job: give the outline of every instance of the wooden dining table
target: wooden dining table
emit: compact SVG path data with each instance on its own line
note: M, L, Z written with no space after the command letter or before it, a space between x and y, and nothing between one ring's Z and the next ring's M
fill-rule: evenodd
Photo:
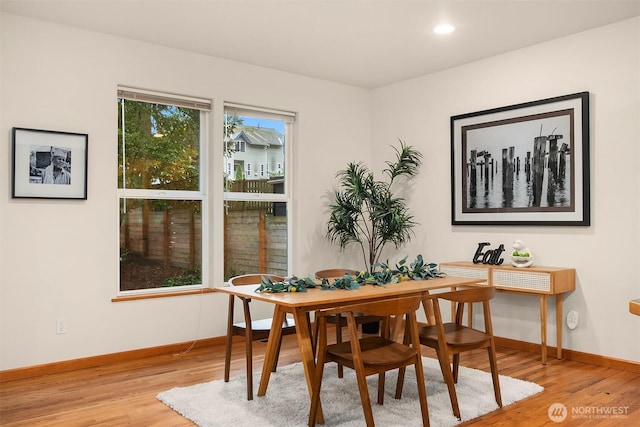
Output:
M296 326L296 333L310 399L312 391L312 381L315 370L315 357L311 331L308 320L310 312L357 303L395 298L403 296L420 295L426 295L435 290L442 289L454 289L461 287L476 285L481 279L448 276L428 280L403 280L397 283L391 283L383 286L371 285L364 285L354 290L337 289L333 290L323 290L319 288L311 288L303 292L272 293L264 292L255 292L259 285L249 285L229 287L215 287L214 291L274 304L275 308L260 381L258 396L262 396L266 394L271 372L271 368L276 360L278 344L281 336L281 325L287 313L292 313ZM425 313L428 320L432 321L432 313L428 305L424 305ZM321 407L318 412L318 423L325 423Z

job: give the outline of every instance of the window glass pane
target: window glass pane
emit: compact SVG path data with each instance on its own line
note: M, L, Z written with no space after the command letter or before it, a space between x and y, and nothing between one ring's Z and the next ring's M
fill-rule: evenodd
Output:
M233 116L225 113L225 163L232 163L232 172L225 169L225 191L234 192L265 193L284 193L285 155L285 122L282 120L258 118L240 115ZM278 186L273 184L274 179L278 181Z
M146 199L120 199L120 291L201 284L201 264L202 260L201 249L201 209L202 205L200 201L193 201Z
M225 223L225 280L236 275L252 273L268 273L286 276L288 268L287 249L287 205L283 202L241 201L226 201L224 213Z
M118 181L119 188L126 189L183 190L199 191L200 110L161 104L154 104L138 101L119 99L119 133L118 156L119 160Z

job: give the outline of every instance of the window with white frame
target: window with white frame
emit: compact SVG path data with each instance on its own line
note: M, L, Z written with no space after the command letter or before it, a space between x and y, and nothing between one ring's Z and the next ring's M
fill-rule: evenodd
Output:
M225 149L225 160L238 164L245 164L246 176L227 174L224 195L225 235L224 274L225 280L235 275L251 273L269 273L287 276L289 272L291 224L288 208L291 204L291 191L290 178L286 166L290 164L295 114L290 112L225 103L224 113L225 129L225 147L237 147L236 139L243 139L245 152ZM251 175L251 164L260 165L260 174ZM272 172L268 164L278 164L278 170Z
M207 251L202 236L206 234L207 202L205 184L204 152L207 144L211 105L209 100L171 95L122 87L118 91L118 194L120 210L120 292L126 294L171 291L176 288L202 288L202 260Z

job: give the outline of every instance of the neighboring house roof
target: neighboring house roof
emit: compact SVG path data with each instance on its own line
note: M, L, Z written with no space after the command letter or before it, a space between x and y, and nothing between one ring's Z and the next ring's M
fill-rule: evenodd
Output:
M284 137L281 133L274 129L240 125L236 127L237 132L232 137L233 141L244 140L247 144L255 146L282 146L283 144Z

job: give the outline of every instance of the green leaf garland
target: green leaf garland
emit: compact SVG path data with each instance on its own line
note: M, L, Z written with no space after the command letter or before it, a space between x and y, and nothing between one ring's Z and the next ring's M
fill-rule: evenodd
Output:
M333 290L340 289L353 290L357 289L362 285L368 285L383 286L400 282L406 278L410 280L427 280L444 277L445 273L438 271L436 263L425 263L423 257L419 254L414 262L407 265L407 256L396 264L395 269L390 268L387 263L375 263L372 273L361 271L354 276L346 274L342 278L337 278L332 282L324 277L318 285L312 277L299 278L295 276L281 282L274 282L267 277L263 277L260 285L254 292L280 293L291 292L306 292L308 288L319 288L323 290Z

